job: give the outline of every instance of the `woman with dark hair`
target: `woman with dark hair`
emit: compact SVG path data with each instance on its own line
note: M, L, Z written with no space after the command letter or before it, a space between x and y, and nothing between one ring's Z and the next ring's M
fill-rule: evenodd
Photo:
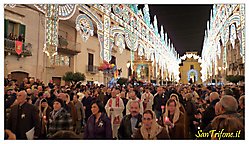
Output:
M183 139L185 138L184 115L179 109L179 106L178 108L176 100L172 99L169 99L166 104L166 109L164 115L164 123L167 129L168 127L169 131L170 137L172 139Z
M153 111L151 110L147 110L143 112L142 125L134 134L133 138L136 139L152 140L161 139L170 139L168 129L159 125L156 121L156 117Z
M84 136L85 139L112 139L112 131L111 122L109 118L107 116L105 112L105 109L103 103L99 100L97 100L92 102L91 107L92 114L88 119L85 129Z

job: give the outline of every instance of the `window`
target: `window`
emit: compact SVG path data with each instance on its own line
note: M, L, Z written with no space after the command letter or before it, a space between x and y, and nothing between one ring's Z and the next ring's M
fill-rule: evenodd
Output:
M190 69L194 69L194 65L190 65Z
M115 64L116 66L116 57L114 56L112 56L110 63L111 64Z
M70 57L69 56L61 55L56 55L50 59L52 60L50 61L52 65L61 66L69 66L70 68Z
M19 39L18 38L22 33L23 35L23 43L25 39L25 36L26 26L22 24L18 23L8 20L5 19L4 22L4 36L5 38L9 38L13 40ZM11 38L10 35L10 34L12 34Z
M94 55L90 53L88 53L88 65L94 66L93 65Z
M93 65L94 55L90 53L88 53L88 71L93 71Z

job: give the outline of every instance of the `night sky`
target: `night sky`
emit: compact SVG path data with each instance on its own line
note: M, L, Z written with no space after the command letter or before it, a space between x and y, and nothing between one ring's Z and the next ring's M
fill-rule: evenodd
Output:
M210 11L212 7L212 5L183 5L177 4L179 5L159 4L149 4L149 8L151 20L152 23L154 19L154 15L158 16L157 17L159 33L160 33L160 29L162 24L164 28L164 32L167 32L168 36L173 44L176 50L180 55L180 56L184 55L186 51L198 51L198 54L201 55L202 48L204 36L204 33L207 27L207 20L209 20L210 16ZM144 5L139 5L138 9L143 8Z

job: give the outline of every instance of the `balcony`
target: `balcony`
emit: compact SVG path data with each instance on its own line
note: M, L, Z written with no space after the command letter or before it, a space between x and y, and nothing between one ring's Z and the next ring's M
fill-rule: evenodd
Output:
M58 37L58 52L60 53L64 53L74 55L76 55L82 51L80 50L81 46L80 43L77 43L73 41L68 41L70 40L63 38L65 37L59 36Z
M87 65L86 66L86 72L93 74L95 74L99 72L98 67L99 66Z
M4 51L6 56L7 54L10 55L10 54L14 55L18 55L15 50L15 45L16 47L15 43L15 40L11 40L6 38L4 40ZM25 56L23 57L32 56L31 50L32 48L32 44L30 43L23 43L22 48L22 53L19 55Z

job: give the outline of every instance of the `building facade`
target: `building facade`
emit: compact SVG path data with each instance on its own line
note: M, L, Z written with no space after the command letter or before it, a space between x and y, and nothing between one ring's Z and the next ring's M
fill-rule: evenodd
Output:
M245 72L245 4L215 4L211 12L210 19L207 23L207 29L205 32L202 54L202 80L208 82L214 81L219 82L226 83L226 79L225 79L227 75L240 75L244 76Z
M161 25L161 31L158 32L157 20L155 15L153 23L150 23L149 5L145 5L143 9L139 10L136 4L91 4L87 5L83 4L30 4L26 5L20 4L16 5L4 4L5 34L5 52L4 61L5 65L4 72L6 77L9 73L20 82L25 77L32 77L41 79L46 83L52 79L57 83L64 85L62 78L66 71L79 72L85 73L86 81L91 82L107 83L112 78L112 74L106 74L98 70L98 66L105 61L116 65L117 69L122 69L121 77L128 77L129 68L132 72L138 71L143 73L136 74L137 77L146 81L164 79L168 78L175 81L179 80L179 68L178 70L179 57L173 45ZM18 50L17 39L9 37L10 33L17 37L23 34L25 41L22 41L22 51ZM148 64L149 68L139 65L144 63ZM142 71L146 68L146 72Z

